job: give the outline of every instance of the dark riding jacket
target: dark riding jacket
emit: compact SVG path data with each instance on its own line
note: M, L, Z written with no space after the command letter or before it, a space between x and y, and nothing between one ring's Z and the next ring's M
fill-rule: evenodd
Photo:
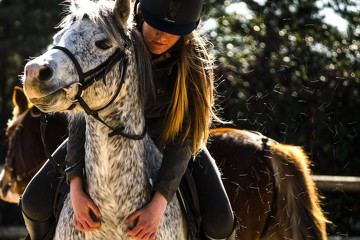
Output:
M153 139L156 144L159 144L158 140L164 128L166 119L167 110L169 106L175 83L178 71L177 64L177 57L169 56L159 62L153 63L153 79L154 83L155 97L148 97L145 108L145 115L149 136ZM163 154L162 164L158 173L157 179L154 183L153 190L159 192L170 202L180 183L181 179L185 172L189 162L192 157L191 139L182 140L182 133L180 132L173 142L167 143L161 151ZM68 152L66 157L67 165L66 175L68 180L75 176L83 177L83 170L85 154L84 144L85 142L85 119L81 119L71 126L69 126L69 138L67 148Z

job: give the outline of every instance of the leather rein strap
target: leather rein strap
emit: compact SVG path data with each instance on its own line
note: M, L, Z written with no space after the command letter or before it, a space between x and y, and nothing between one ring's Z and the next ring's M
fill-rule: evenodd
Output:
M47 174L51 174L55 172L54 171L63 175L64 171L64 168L66 164L66 161L64 161L61 163L60 163L56 160L55 159L49 151L46 142L45 136L46 128L48 121L47 119L48 115L49 114L43 113L41 115L40 126L41 138L43 145L45 153L51 164L53 165L54 169Z

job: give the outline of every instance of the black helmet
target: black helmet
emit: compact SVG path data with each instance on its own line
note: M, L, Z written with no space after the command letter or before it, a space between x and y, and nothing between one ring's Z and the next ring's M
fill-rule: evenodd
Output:
M137 0L140 1L141 10L144 20L151 26L161 31L176 35L182 36L186 35L190 33L196 28L199 23L201 14L203 7L203 0Z

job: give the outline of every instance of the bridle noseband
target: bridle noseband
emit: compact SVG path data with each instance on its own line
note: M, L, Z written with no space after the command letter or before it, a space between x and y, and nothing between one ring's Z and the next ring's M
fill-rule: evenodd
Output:
M106 85L106 77L107 73L111 70L114 65L122 60L123 64L122 76L118 92L121 89L124 82L126 67L127 69L127 55L125 54L125 50L120 50L118 47L115 51L106 61L102 63L98 66L84 73L79 63L75 57L67 48L60 46L54 46L53 48L61 51L70 59L74 66L76 70L79 79L79 83L74 83L68 86L63 88L67 95L67 99L73 103L69 108L69 110L75 107L76 103L79 102L79 99L82 99L82 95L83 91L95 83L102 78L104 84ZM69 94L74 86L78 85L78 91L74 99L70 99ZM108 104L95 111L99 111L107 107L110 104ZM111 103L113 101L116 99L112 99ZM116 98L116 95L112 98Z

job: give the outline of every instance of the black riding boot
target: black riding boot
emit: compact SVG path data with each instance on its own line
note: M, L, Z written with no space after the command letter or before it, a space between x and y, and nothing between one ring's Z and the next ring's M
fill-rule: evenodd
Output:
M239 221L236 215L234 213L234 223L233 230L230 235L227 239L228 240L236 240L236 235L237 231L239 228Z
M206 236L205 239L208 240L236 240L236 236L237 228L234 228L230 236L224 239L216 239Z
M239 227L239 223L237 218L234 214L235 219L234 220L234 226L232 231L228 237L223 239L216 239L215 237L215 239L208 236L203 237L207 240L236 240L236 234Z
M54 221L53 218L50 218L40 222L41 221L35 221L29 218L23 213L23 217L25 224L26 227L28 231L28 235L26 236L25 240L47 240L52 238L51 230L53 226Z
M237 228L236 226L231 234L227 239L228 240L236 240L236 236Z
M238 227L234 228L229 237L228 237L224 239L215 239L208 236L205 237L206 240L236 240L236 236L237 228Z

